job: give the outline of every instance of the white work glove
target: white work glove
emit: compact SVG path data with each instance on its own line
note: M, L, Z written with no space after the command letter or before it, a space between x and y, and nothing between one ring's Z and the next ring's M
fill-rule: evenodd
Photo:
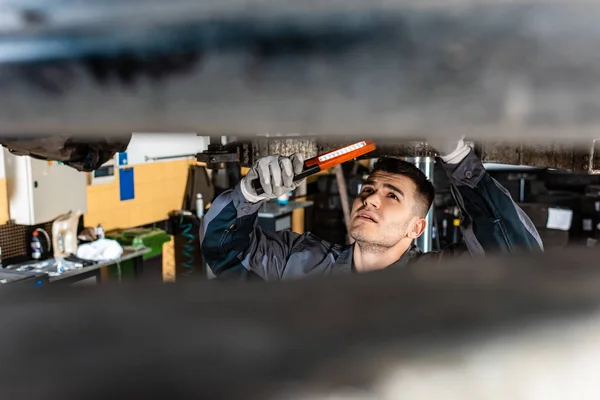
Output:
M468 155L472 148L464 142L464 134L459 140L445 139L437 139L429 140L428 143L439 152L441 160L448 164L458 164Z
M240 183L242 193L247 201L251 203L256 203L262 200L279 197L299 186L300 182L294 182L292 177L302 172L304 163L303 157L297 153L289 157L276 155L263 157L256 162ZM258 178L265 193L258 195L250 182Z

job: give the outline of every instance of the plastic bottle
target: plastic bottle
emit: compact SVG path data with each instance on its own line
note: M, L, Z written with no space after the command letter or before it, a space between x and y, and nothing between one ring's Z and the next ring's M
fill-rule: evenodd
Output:
M105 238L105 234L104 229L101 224L98 224L98 225L95 230L96 235L97 239L103 239Z
M31 242L32 256L33 260L40 260L42 256L42 246L40 241L38 237L39 233L38 231L34 231L33 234Z
M197 212L197 216L202 218L204 211L203 197L201 193L198 193L197 196L196 202Z

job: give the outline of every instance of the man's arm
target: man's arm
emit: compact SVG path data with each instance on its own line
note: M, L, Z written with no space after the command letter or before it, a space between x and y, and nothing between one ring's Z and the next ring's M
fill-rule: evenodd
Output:
M264 231L257 226L258 211L266 199L277 197L284 193L297 187L298 183L293 182L293 175L301 173L303 166L302 159L298 156L285 157L279 156L268 156L258 161L235 189L222 193L214 202L202 221L200 232L201 249L207 263L218 277L245 279L257 276L265 280L280 280L322 272L334 261L330 246L308 233L301 235L289 231L275 232ZM259 196L251 183L255 179L259 179L265 192Z
M278 232L266 232L256 226L258 211L264 202L251 203L246 200L241 191L240 184L235 189L224 192L214 201L210 209L203 218L200 230L200 240L203 257L217 277L224 278L250 278L254 273L265 280L277 280L281 278L290 252L300 235L290 231Z
M483 255L487 252L512 253L523 251L536 252L543 251L543 245L540 237L529 217L524 212L512 199L507 190L488 174L478 156L461 140L457 148L451 153L446 156L442 156L442 164L449 178L453 196L462 212L461 230L470 253L475 256Z

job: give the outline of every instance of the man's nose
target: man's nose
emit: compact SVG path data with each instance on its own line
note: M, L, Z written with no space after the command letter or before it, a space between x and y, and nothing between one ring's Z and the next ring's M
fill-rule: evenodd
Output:
M364 198L364 205L366 206L370 206L376 209L378 209L380 205L380 201L379 196L376 192L374 192Z

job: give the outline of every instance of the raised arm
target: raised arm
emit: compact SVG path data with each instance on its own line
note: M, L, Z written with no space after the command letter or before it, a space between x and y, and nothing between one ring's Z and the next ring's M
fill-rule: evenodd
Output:
M266 199L276 197L298 186L292 180L294 173L301 172L303 164L301 157L270 156L259 160L251 170L234 189L224 192L216 199L203 219L199 235L204 258L217 277L226 278L248 279L257 276L265 280L278 280L283 278L292 252L300 245L307 235L300 235L290 231L276 232L263 231L257 224L258 211ZM265 191L263 195L257 195L250 182L258 177Z
M263 202L251 203L245 199L239 185L234 189L224 192L214 201L210 209L203 218L200 230L200 239L202 254L215 275L220 278L229 278L248 279L257 276L265 280L277 280L282 273L282 268L295 240L299 235L292 232L266 232L256 225L258 211Z
M512 199L508 191L498 182L489 175L479 158L472 149L460 140L453 151L446 153L442 152L442 164L450 181L452 194L462 212L461 228L465 241L470 253L475 256L487 253L497 253L538 252L543 251L543 245L540 237L529 217L524 212Z

